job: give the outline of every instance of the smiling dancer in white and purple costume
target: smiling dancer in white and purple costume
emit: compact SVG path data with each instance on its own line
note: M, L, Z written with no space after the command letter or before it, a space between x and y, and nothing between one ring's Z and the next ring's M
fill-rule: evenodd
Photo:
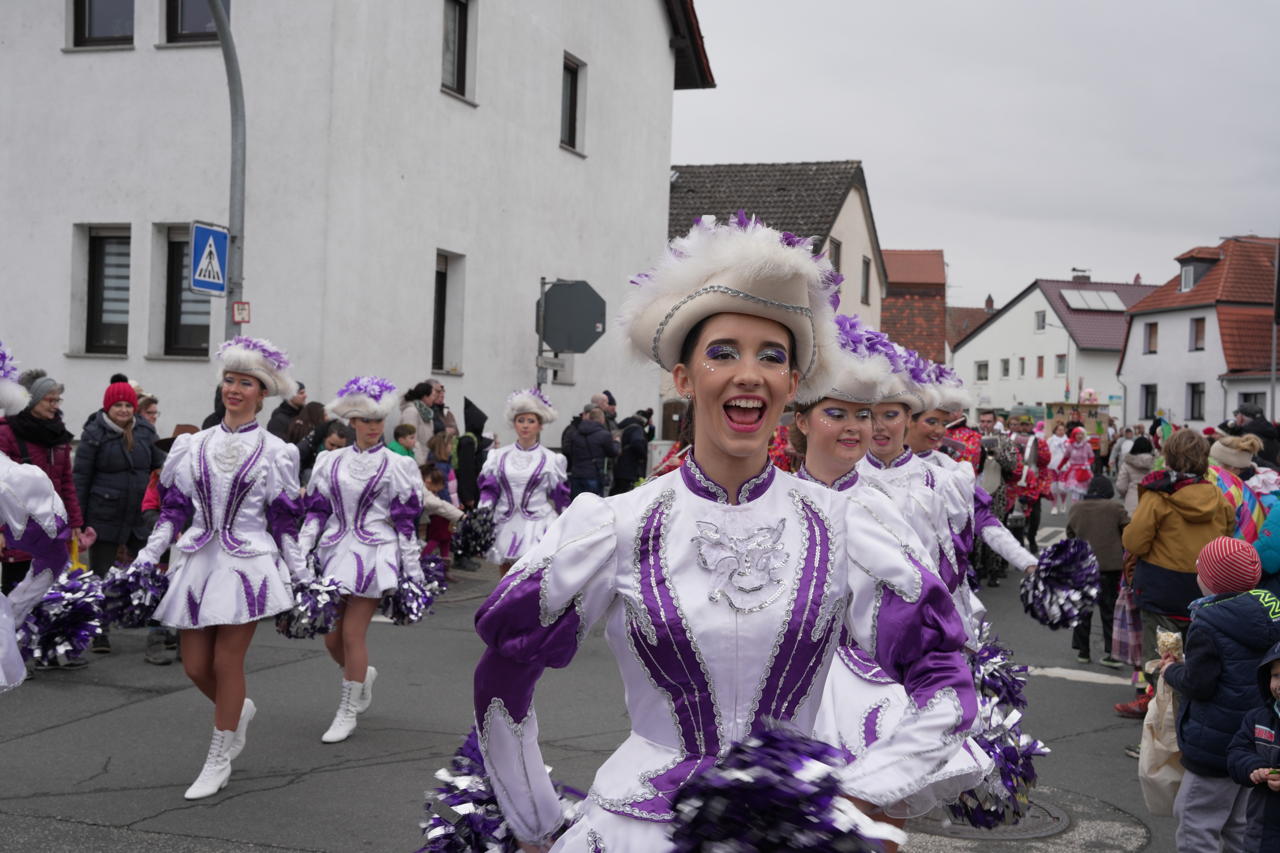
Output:
M488 559L502 567L503 573L540 540L556 517L569 504L566 457L541 446L540 439L542 429L557 418L557 412L539 389L514 391L507 399L505 411L506 421L517 431L516 443L489 452L478 478L480 497L479 506L493 508L495 535Z
M968 738L960 750L936 738L936 726L948 724L947 708L918 708L905 689L844 631L828 676L817 720L816 736L844 751L855 765L878 742L887 740L914 745L911 753L922 758L932 752L941 758L924 772L911 768L912 775L899 783L900 799L884 806L883 812L896 825L951 801L986 777L992 761ZM792 438L805 457L797 476L822 484L840 493L865 512L878 517L905 542L934 542L934 530L915 531L899 510L905 501L868 475L861 463L873 441L872 404L900 394L906 389L883 354L868 351L847 318L839 318L838 335L842 351L827 360L827 367L811 381L802 384L797 397L796 428L801 435ZM946 558L935 546L917 555L917 561L936 572L937 560ZM897 767L879 770L880 774L899 772ZM926 495L922 505L936 503ZM932 510L923 517L934 518Z
M154 615L164 625L179 628L185 674L215 705L213 736L202 772L185 794L187 800L211 796L228 783L231 762L242 750L248 725L257 709L245 695L244 659L258 621L293 607L291 581L310 577L296 544L301 512L297 449L259 427L254 419L267 395L293 396L295 385L287 375L288 358L267 341L239 336L224 343L218 350L225 419L214 427L176 439L160 474L161 516L135 564L153 564L170 548L169 586Z
M714 765L735 743L777 720L809 736L838 634L845 627L923 708L951 710L924 739L958 747L976 712L972 681L961 653L964 632L945 587L909 554L920 549L840 494L776 470L768 461L768 442L799 382L833 346L828 296L839 280L825 258L813 256L808 240L777 232L741 215L734 224L718 225L708 217L672 244L661 266L641 277L626 319L630 340L639 351L670 371L678 391L693 400L695 446L683 467L612 498L581 495L496 589L477 614L477 630L488 646L474 677L479 739L496 796L523 850L653 853L671 849L672 800L693 775ZM593 625L601 622L622 672L632 733L597 772L583 816L551 847L563 818L541 756L532 690L544 667L566 667ZM841 791L872 808L900 800L899 786L946 757L888 740L873 745L860 761L840 772Z
M0 593L0 693L16 688L27 676L16 638L17 629L53 583L67 562L67 541L70 534L65 507L46 474L35 465L19 464L0 451L0 540L33 554L31 566L25 578L17 584L7 597ZM27 390L18 384L15 362L0 342L0 413L8 414L22 410L28 399Z
M339 580L344 595L336 628L323 636L329 654L343 669L338 711L321 741L333 744L347 739L357 726L357 715L369 709L377 669L369 665L365 633L382 596L395 590L402 575L420 582L424 579L419 560L422 548L415 531L423 503L423 483L413 459L390 452L382 441L384 419L396 407L395 387L380 377L357 377L349 381L326 407L327 416L349 422L356 432L356 443L340 450L322 452L315 463L306 500L306 517L299 545L305 555L315 548L321 575Z

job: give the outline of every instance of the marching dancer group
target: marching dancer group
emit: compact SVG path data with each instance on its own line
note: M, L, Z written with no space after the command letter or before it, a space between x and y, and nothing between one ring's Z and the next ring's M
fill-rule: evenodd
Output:
M753 749L783 750L801 780L826 779L837 794L798 803L834 834L895 848L903 821L942 806L982 826L1019 818L1040 744L1019 731L1020 683L1005 651L994 645L969 579L968 554L979 538L1029 574L1039 565L995 519L971 468L938 449L948 426L970 403L958 378L850 317L834 315L840 276L806 241L741 215L726 224L705 217L641 277L624 313L627 337L640 354L667 370L692 419L692 447L678 468L607 499L585 492L570 504L564 457L541 445L541 433L557 413L537 389L512 393L505 413L517 441L489 454L479 475L479 513L493 515L489 556L504 576L475 616L485 648L474 675L473 763L484 768L478 782L501 819L495 835L525 851L661 851L688 837L708 838L707 781ZM265 341L238 336L219 349L223 418L211 428L176 439L160 474L160 520L132 568L146 575L167 562L167 585L153 618L180 631L182 660L190 681L213 703L213 732L204 767L185 797L209 797L226 785L257 709L246 693L244 663L258 620L295 610L321 580L338 599L323 642L341 672L338 710L321 740L331 744L349 738L371 701L377 670L370 662L365 633L381 601L407 584L428 584L416 528L426 497L415 462L383 445L385 420L398 403L393 385L375 376L355 377L326 408L355 431L352 446L319 454L304 494L296 449L258 427L263 399L293 393L287 356ZM623 679L631 732L599 769L584 802L567 807L541 756L534 692L544 668L568 666L594 626L601 626ZM40 473L0 455L0 519L5 537L39 555L24 586L0 602L0 690L22 681L15 632L65 563L66 513ZM793 476L770 463L769 442L794 403L793 441L804 461ZM428 824L425 851L470 850L444 816Z

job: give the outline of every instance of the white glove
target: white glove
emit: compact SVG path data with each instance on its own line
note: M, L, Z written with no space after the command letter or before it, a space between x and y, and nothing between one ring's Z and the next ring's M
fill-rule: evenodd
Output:
M425 583L425 576L420 563L422 546L415 537L408 537L401 535L397 535L397 543L399 552L402 575L421 584Z
M145 563L153 565L157 564L164 553L171 545L174 537L174 527L172 523L167 521L161 521L154 527L145 547L139 552L134 561L135 565Z
M299 535L297 540L300 553L304 559L313 552L320 535L320 520L312 518L305 522Z

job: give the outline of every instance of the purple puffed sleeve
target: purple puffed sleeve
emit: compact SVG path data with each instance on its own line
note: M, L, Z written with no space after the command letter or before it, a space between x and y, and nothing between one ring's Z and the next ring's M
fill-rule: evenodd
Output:
M189 525L195 514L195 508L192 500L175 482L167 486L163 482L158 482L157 486L160 502L160 511L157 523L167 522L171 526L170 543L176 540L182 531Z

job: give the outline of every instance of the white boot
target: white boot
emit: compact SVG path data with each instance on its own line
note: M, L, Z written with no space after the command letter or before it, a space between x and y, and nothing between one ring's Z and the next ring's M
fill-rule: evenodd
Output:
M198 777L184 794L186 800L195 800L211 796L227 785L231 771L230 761L228 753L235 731L221 730L215 728L205 763Z
M256 714L256 707L252 700L246 697L240 716L228 754L228 760L235 760L240 754L245 746L248 726Z
M360 688L360 689L353 698L353 705L354 709L357 714L364 713L368 708L371 703L372 697L372 687L377 677L377 671L375 667L371 666L367 666L366 678Z
M346 740L355 729L357 724L356 711L353 704L355 696L360 690L362 686L360 682L349 681L344 679L342 683L339 706L330 727L322 736L322 743L336 743Z

